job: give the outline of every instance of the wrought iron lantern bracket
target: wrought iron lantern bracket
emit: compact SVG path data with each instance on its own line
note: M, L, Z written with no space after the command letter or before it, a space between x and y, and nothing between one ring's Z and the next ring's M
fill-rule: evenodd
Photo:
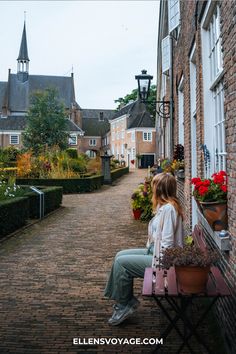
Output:
M158 108L156 110L157 115L161 118L166 119L170 118L170 101L157 101L156 104L158 104Z

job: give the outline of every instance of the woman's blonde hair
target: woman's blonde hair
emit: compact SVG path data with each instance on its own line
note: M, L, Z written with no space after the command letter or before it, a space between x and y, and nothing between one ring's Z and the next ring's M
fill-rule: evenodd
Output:
M161 206L168 203L174 206L174 207L179 215L183 218L183 213L182 208L176 194L177 192L177 184L174 176L168 173L162 173L155 175L152 181L152 193L153 191L152 199L153 209L157 209L157 206Z

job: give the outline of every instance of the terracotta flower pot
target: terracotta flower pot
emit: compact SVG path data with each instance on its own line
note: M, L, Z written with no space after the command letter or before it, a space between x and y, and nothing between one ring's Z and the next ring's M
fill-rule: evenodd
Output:
M133 212L134 218L135 220L139 220L141 216L142 212L142 209L138 209L134 210L133 208Z
M205 267L189 266L175 266L176 275L180 288L184 293L191 294L201 293L205 291L208 278L209 270L210 272L210 266Z
M227 203L225 202L220 203L218 202L200 202L203 214L206 219L211 227L214 231L219 231L227 229L228 224L227 209Z

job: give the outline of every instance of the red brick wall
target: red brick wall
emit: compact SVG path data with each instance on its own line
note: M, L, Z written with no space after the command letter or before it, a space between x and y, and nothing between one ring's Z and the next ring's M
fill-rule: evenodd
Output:
M221 259L220 266L232 289L234 297L219 302L218 313L225 339L228 344L228 353L236 353L235 333L234 333L236 317L235 319L236 297L235 291L236 283L236 176L236 70L236 5L235 1L227 0L220 1L221 15L221 26L223 53L223 62L225 72L224 76L226 133L227 169L229 177L228 209L229 225L229 231L232 237L232 251L228 252L221 252ZM174 41L173 63L174 91L174 145L178 143L178 92L177 88L182 74L184 75L184 115L185 157L185 182L178 181L178 194L184 206L185 216L185 226L186 232L190 232L191 218L191 184L190 186L191 174L191 130L190 107L190 81L189 56L194 40L196 44L196 63L197 75L196 84L197 90L196 94L197 100L196 104L197 108L196 112L197 134L197 166L198 176L203 176L203 158L200 146L204 141L204 115L203 106L204 102L203 91L202 64L201 31L198 19L205 1L197 2L193 0L188 1L181 1L181 27L179 37L177 42ZM205 235L213 248L214 246L209 235ZM196 6L198 6L198 18L195 17L196 11Z

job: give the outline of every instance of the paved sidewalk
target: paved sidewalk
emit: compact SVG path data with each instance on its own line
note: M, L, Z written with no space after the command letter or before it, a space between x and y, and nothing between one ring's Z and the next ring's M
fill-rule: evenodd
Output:
M0 353L48 354L61 353L149 353L151 347L131 346L98 346L90 347L73 346L71 338L133 338L158 338L161 329L165 323L152 299L141 299L142 280L135 280L136 292L142 302L138 311L120 327L110 327L106 322L112 312L112 302L103 298L103 291L112 260L116 252L125 248L142 247L146 244L147 225L133 220L129 204L132 191L144 177L147 171L139 170L123 177L113 186L105 186L96 193L64 196L62 209L17 235L3 242L0 246L0 282L1 286L0 299ZM174 354L178 339L173 335L168 338L168 349L163 349L162 353Z

